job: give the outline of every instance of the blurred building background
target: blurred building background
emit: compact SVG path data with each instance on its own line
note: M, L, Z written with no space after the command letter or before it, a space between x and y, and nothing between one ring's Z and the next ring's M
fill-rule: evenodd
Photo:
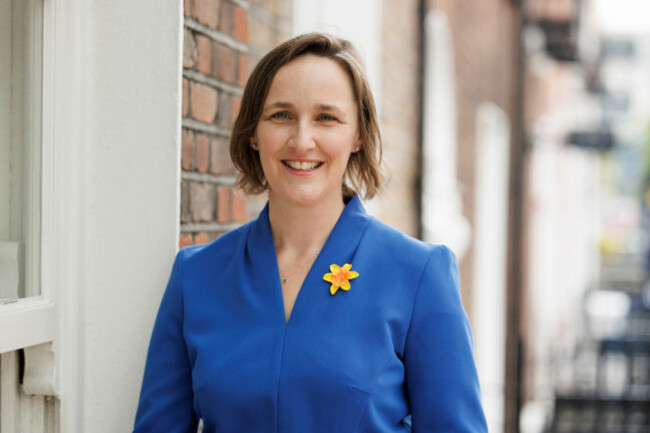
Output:
M249 72L268 50L295 34L322 30L353 40L362 51L378 107L390 182L383 195L365 204L373 215L413 236L450 246L459 258L462 297L472 324L484 405L491 432L650 432L650 162L650 6L645 0L227 0L116 1L100 5L79 0L0 0L0 433L28 432L130 431L151 327L176 248L208 242L258 215L265 197L247 197L233 188L236 175L228 154L228 138Z

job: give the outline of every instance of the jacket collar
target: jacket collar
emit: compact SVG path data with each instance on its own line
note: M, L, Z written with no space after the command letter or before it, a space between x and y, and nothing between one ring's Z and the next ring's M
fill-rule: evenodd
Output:
M342 266L346 263L354 264L354 257L364 232L371 218L367 213L359 197L355 195L347 204L343 211L304 281L302 289L312 290L314 285L317 289L322 285L322 291L329 296L329 283L322 280L323 275L328 272L331 264ZM268 202L258 217L252 224L251 231L247 241L246 255L256 283L272 289L281 293L280 277L268 213L269 207Z

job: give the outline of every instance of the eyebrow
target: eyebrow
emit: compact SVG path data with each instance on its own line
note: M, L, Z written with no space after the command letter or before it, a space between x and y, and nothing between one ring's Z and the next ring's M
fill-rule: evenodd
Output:
M283 102L279 101L278 102L274 102L274 103L264 107L262 108L265 110L272 108L293 108L293 104L287 102Z
M319 104L315 106L316 109L328 111L336 111L342 113L342 110L336 106L332 105L324 104Z
M342 115L344 114L343 110L334 105L326 104L318 104L313 107L318 110L331 111L337 112ZM275 108L294 108L294 105L288 102L278 101L263 108L264 111Z

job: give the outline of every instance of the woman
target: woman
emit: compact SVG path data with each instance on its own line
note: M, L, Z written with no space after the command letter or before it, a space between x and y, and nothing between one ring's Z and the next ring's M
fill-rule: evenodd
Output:
M249 79L231 138L231 156L240 173L237 184L248 193L268 192L268 204L256 220L219 238L211 244L183 249L178 253L153 331L134 432L195 432L200 418L205 432L285 433L420 432L486 432L468 322L460 301L457 268L453 254L446 247L428 245L403 235L367 215L357 193L371 197L379 190L381 149L374 104L358 54L348 42L328 35L313 34L296 37L277 47L261 60Z

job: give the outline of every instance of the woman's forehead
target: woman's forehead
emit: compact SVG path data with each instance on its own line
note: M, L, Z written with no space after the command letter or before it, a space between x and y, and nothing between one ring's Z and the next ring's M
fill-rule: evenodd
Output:
M296 58L281 67L272 80L264 106L280 103L295 103L302 100L306 100L312 105L335 105L343 103L354 102L354 90L352 86L352 81L347 71L336 61L330 58L308 54Z

